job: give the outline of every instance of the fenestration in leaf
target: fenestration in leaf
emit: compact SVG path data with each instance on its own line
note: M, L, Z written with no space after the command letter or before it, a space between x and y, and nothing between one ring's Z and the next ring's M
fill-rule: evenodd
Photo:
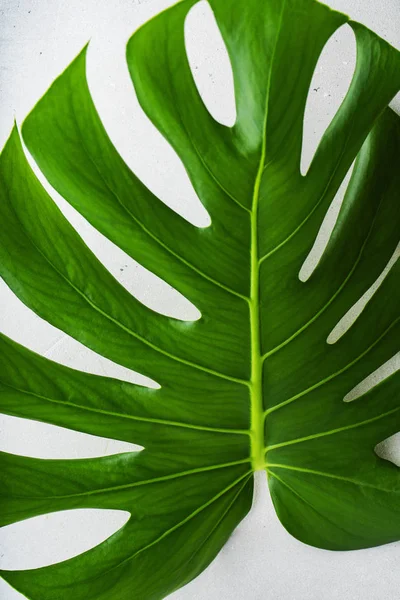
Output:
M128 169L109 140L93 104L86 81L84 50L55 82L25 121L22 131L26 145L51 185L105 236L196 304L202 315L198 322L183 322L153 312L130 295L97 260L40 185L27 162L15 128L0 157L0 275L22 301L44 319L107 358L154 378L162 388L155 390L75 371L50 361L0 336L0 401L2 412L143 445L144 451L86 460L41 460L3 453L1 461L1 513L3 525L58 510L77 508L114 508L132 513L126 525L98 547L63 563L35 570L1 572L5 580L32 600L154 600L163 598L194 578L210 563L252 504L252 472L265 468L277 515L289 532L306 543L333 550L364 548L400 539L400 480L398 468L374 455L374 445L400 429L400 372L396 373L352 403L342 402L347 392L398 351L400 328L399 260L349 331L333 346L325 341L338 321L380 275L399 241L400 119L386 107L400 87L400 53L362 26L312 0L209 0L230 56L234 76L237 116L235 127L227 128L214 121L203 104L190 71L184 43L184 21L195 1L185 0L149 21L131 38L127 50L128 65L142 108L178 153L213 223L206 229L195 228L162 203ZM357 39L357 66L349 92L323 138L306 177L300 174L303 116L311 78L322 49L332 34L348 21ZM355 157L356 163L340 214L322 259L306 284L297 275L312 246L326 212Z

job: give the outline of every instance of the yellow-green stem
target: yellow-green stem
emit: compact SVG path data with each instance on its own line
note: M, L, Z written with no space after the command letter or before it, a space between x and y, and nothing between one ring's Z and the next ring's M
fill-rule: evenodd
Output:
M252 465L254 470L263 470L265 465L264 450L264 412L262 390L262 374L263 362L261 356L259 295L259 262L258 239L258 208L259 194L261 179L264 167L265 155L265 141L263 144L261 158L254 188L251 218L251 276L250 299L250 320L251 342L251 384L250 388L251 398L251 453Z
M286 4L286 0L283 0L278 30L276 36L274 48L271 58L268 78L261 153L260 161L254 187L251 215L251 272L250 305L251 351L251 424L251 457L253 470L263 470L265 466L265 413L263 399L262 381L263 373L263 361L260 334L260 310L259 287L259 274L260 266L258 242L258 212L260 188L262 177L265 167L267 151L267 125L269 98L271 84L272 68Z

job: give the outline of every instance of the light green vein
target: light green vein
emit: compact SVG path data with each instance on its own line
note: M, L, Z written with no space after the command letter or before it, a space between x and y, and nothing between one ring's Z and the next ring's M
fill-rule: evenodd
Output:
M247 483L247 479L239 489L237 493L236 493L226 509L223 513L221 517L217 522L211 529L209 534L193 554L189 562L193 561L193 560L199 553L204 546L209 540L225 518L230 512L233 506L239 497Z
M203 272L172 249L155 235L132 213L120 198L118 194L110 186L90 154L85 145L84 136L82 136L82 146L87 156L107 188L116 201L135 223L152 239L165 250L201 277L213 284L223 289L227 292L244 300L247 302L250 301L248 297L234 290ZM80 129L73 110L74 119L79 131ZM245 210L248 210L239 203L237 202L238 205ZM220 185L224 192L228 194ZM190 223L186 223L189 227Z
M346 533L346 535L353 534L335 522L331 520L323 513L319 511L312 505L310 501L306 500L300 493L291 487L291 486L272 471L267 472L284 486L291 491L293 495L299 498L305 505L310 507L313 511L323 519L332 525L336 528Z
M264 417L295 401L324 385L333 379L345 372L357 363L373 349L386 335L400 320L399 316L375 341L375 342L356 358L341 369L299 393L284 401L268 409L264 413Z
M61 272L33 241L20 219L11 202L10 206L21 225L24 231L26 236L37 251L62 279L68 283L77 294L83 298L94 310L113 323L118 327L153 350L165 356L170 359L195 369L223 379L249 386L249 381L233 377L179 357L169 352L150 342L123 324L115 318L104 311L87 297L85 293L75 286L73 282Z
M251 470L237 479L204 504L191 513L184 519L166 531L157 538L148 544L138 550L106 571L102 572L102 576L109 572L132 560L137 556L143 552L146 551L161 541L169 535L183 526L192 519L219 499L245 479L245 480L239 491L240 493L244 488L252 474ZM86 583L91 579L95 579L97 576L85 580ZM238 494L234 496L237 498Z
M268 446L264 449L266 453L273 450L284 447L328 436L336 434L345 431L353 429L366 425L384 418L390 415L394 414L400 410L400 407L389 411L372 418L335 429L322 432L276 444Z
M212 179L221 190L228 197L240 208L246 212L251 213L250 209L244 205L237 199L226 189L215 175L207 163L199 150L192 137L183 120L180 108L179 102L177 102L175 107L182 127L186 134L198 158L205 169ZM170 68L170 63L168 59L166 63L169 71L171 82L173 78ZM169 38L167 38L166 43L167 48L166 51L169 56ZM183 55L186 56L186 50L187 49L183 48Z
M250 430L243 430L216 428L192 424L176 421L159 419L148 417L142 417L131 415L124 413L118 413L114 411L109 411L97 408L90 407L66 401L49 398L31 391L21 389L14 385L7 384L0 380L2 385L23 394L29 395L44 401L56 404L61 405L99 414L141 422L177 427L201 431L230 434L250 435ZM18 411L18 417L23 413ZM2 410L6 410L3 406Z
M350 483L357 486L370 488L375 489L379 491L390 493L400 493L400 489L398 490L383 488L370 483L365 482L346 477L341 476L325 472L322 472L290 465L279 464L271 463L267 463L266 466L267 470L271 468L278 468L313 475L324 477L345 482ZM274 474L272 471L271 473L273 476Z
M281 10L280 19L270 63L267 85L260 161L254 186L252 203L251 220L251 246L250 250L251 264L250 312L251 356L251 381L250 385L251 401L251 451L253 470L260 470L264 469L264 433L262 377L262 361L261 357L260 320L259 278L260 274L259 270L258 217L258 210L261 180L263 175L267 149L267 126L273 65L278 42L283 20L283 16L287 0L284 0Z
M25 496L12 495L13 498L38 499L38 500L47 498L56 499L63 499L87 496L91 496L111 492L120 491L143 486L165 482L211 471L228 468L244 464L250 463L250 458L234 462L199 468L163 476L152 479L143 480L109 487L63 495L39 496Z
M354 273L362 257L365 248L372 233L383 198L383 196L380 201L375 215L365 240L358 255L354 265L341 285L328 301L311 319L288 338L280 344L271 350L265 353L262 357L262 361L274 354L292 341L305 330L323 314L341 292L344 289Z
M318 202L314 205L312 209L304 219L292 233L270 251L260 258L259 262L259 266L268 258L278 251L290 241L303 227L308 221L321 204L325 198L329 190L329 188L341 164L341 161L343 157L349 141L352 130L353 124L351 124L349 131L335 166L331 175L328 180L328 181Z

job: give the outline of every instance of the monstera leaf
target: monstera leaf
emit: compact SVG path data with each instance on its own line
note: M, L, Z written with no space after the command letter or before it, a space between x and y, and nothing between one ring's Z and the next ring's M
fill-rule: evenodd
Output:
M99 231L194 303L202 313L198 321L186 322L155 313L130 295L97 260L37 181L28 164L15 129L0 157L1 201L0 274L19 299L44 319L103 356L155 379L161 388L152 389L76 371L50 361L1 336L0 403L5 413L142 445L144 451L86 460L42 460L8 454L2 454L2 522L6 524L54 511L77 508L118 509L131 513L126 525L99 546L71 560L36 570L3 572L4 579L32 600L153 600L165 597L194 578L210 563L252 504L253 471L265 469L277 514L288 531L307 544L333 550L358 549L400 539L400 478L397 466L375 455L374 445L400 429L400 372L391 376L351 403L342 401L350 390L397 352L400 329L400 260L396 264L350 329L334 344L326 343L331 330L380 275L399 242L400 121L386 106L400 87L400 54L363 26L313 0L209 0L232 62L238 120L231 129L213 120L198 94L185 51L184 22L194 0L184 0L147 23L131 38L127 50L128 65L141 106L180 156L198 195L212 219L209 228L195 228L155 197L124 164L103 128L87 87L84 50L55 82L28 117L22 130L25 143L51 185ZM357 39L357 64L349 92L325 134L305 177L300 172L303 118L310 82L319 56L330 35L348 21ZM304 284L298 276L330 204L355 158L355 166L336 225L317 268Z

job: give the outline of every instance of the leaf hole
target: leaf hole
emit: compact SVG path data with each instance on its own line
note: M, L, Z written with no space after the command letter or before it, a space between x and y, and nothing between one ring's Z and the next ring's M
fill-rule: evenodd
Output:
M62 365L81 371L96 375L108 377L150 388L151 389L159 389L162 387L157 382L150 378L120 365L108 359L88 348L73 338L64 334L62 338L47 350L44 354L44 356Z
M33 569L48 566L77 556L99 545L121 529L126 524L130 517L130 513L121 510L101 509L76 509L47 514L31 518L2 528L0 545L1 551L1 569L16 570Z
M375 448L375 452L379 457L388 461L400 468L400 431L379 443Z
M232 68L226 47L209 3L201 0L190 9L185 21L185 43L188 60L196 86L204 104L212 117L219 123L228 127L232 127L236 120L236 109Z
M355 161L354 161L346 175L331 204L325 216L318 233L313 246L310 252L304 262L299 272L299 280L305 282L310 278L322 257L325 251L334 228L349 184L354 167Z
M195 226L201 228L209 227L211 223L210 216L200 201L193 187L178 155L149 119L140 106L133 88L125 58L125 39L122 45L117 39L112 43L100 39L91 41L87 54L87 80L92 97L102 122L113 144L127 165L151 191L158 198L173 210Z
M160 389L160 385L153 379L117 364L97 353L55 327L34 313L16 297L14 293L0 279L0 331L15 341L57 363L77 370L97 375L108 377L154 389Z
M356 42L355 35L351 27L346 24L338 29L327 42L318 60L312 79L307 99L303 125L303 137L300 170L303 176L307 174L316 151L328 127L337 113L349 89L354 74L356 63Z
M17 342L38 353L43 354L52 346L58 343L64 335L60 330L46 322L33 312L26 305L22 303L1 278L0 281L0 331L4 334Z
M195 305L162 279L138 263L94 227L47 182L42 175L40 179L42 184L68 220L89 248L104 266L127 291L143 304L152 310L167 317L192 322L199 320L202 315Z
M378 384L399 370L400 370L400 352L387 361L353 388L343 399L344 402L351 402L361 397Z
M340 320L332 330L327 339L327 344L334 344L348 331L355 322L373 296L377 291L384 280L395 263L400 257L400 242L390 260L381 274L371 287L363 295L347 312Z
M46 459L78 459L102 457L121 453L141 451L144 447L126 442L96 436L41 422L23 418L5 415L0 415L0 445L1 451L22 456Z

